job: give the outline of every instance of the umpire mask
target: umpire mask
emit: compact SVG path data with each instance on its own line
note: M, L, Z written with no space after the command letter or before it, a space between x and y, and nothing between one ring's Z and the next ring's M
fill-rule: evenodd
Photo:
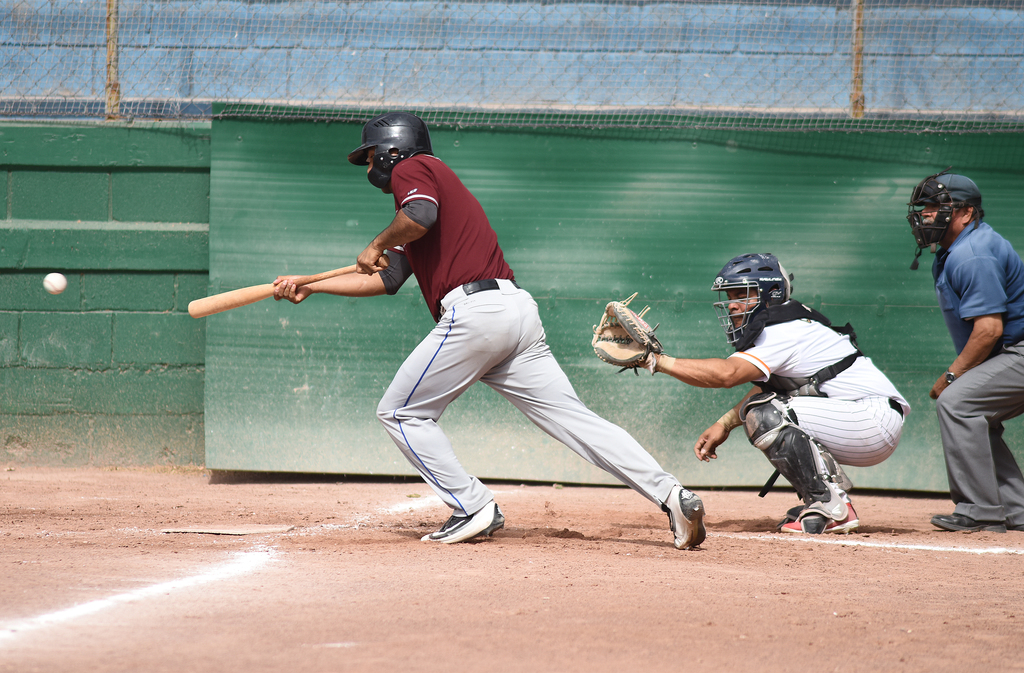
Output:
M916 186L908 203L907 219L911 227L918 249L912 268L917 269L917 258L924 248L929 248L933 253L951 224L956 210L968 207L974 207L975 222L980 222L984 214L981 207L982 199L980 191L975 183L965 176L949 173L950 168L926 178ZM924 209L930 206L938 206L937 210L925 216Z

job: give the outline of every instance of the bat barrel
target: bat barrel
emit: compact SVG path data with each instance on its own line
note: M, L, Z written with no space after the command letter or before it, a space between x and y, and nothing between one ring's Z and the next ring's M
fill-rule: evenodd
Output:
M264 284L239 289L226 292L195 300L188 304L188 313L194 318L204 317L257 302L270 297L274 294L274 284Z

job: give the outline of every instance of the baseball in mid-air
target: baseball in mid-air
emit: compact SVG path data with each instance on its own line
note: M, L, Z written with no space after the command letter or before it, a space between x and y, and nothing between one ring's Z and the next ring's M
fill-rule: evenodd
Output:
M44 288L51 294L56 295L60 294L67 288L67 280L65 276L59 273L51 273L46 275L43 281Z

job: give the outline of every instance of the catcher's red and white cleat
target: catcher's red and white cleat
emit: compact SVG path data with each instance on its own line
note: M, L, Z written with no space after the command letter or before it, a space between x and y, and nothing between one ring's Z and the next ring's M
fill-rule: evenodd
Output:
M797 521L793 521L783 524L780 528L781 532L804 534L818 534L822 533L849 534L858 528L859 520L852 504L847 503L847 516L841 521L829 519L822 530L821 524L825 521L825 517L819 514L810 514Z

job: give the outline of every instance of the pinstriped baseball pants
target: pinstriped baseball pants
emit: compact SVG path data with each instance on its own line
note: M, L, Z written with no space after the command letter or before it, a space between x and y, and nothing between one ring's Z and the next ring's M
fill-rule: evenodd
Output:
M826 448L839 463L850 466L863 467L876 465L888 458L895 450L900 440L903 424L903 417L889 406L889 399L885 397L870 397L859 400L844 400L820 397L796 396L789 399L789 405L796 413L799 426Z
M511 402L532 422L594 465L600 467L659 506L679 482L667 472L625 430L595 414L582 403L548 347L536 304L529 293L501 280L497 289L467 295L458 287L442 300L443 315L437 325L406 359L379 404L377 414L393 441L430 487L458 515L475 513L494 498L490 491L460 464L451 444L437 423L447 406L477 381L482 381Z

